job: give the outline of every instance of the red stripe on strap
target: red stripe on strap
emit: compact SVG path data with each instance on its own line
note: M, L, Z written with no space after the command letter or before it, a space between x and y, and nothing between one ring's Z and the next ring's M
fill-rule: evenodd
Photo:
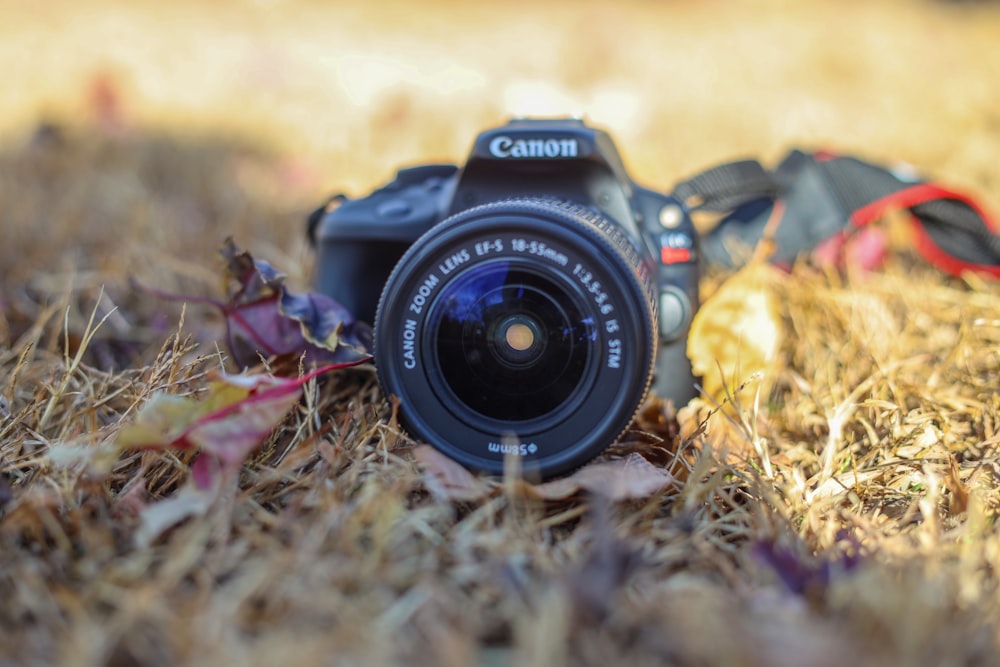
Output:
M856 226L863 226L882 217L887 211L908 208L929 201L937 199L947 199L956 200L966 204L975 211L984 222L989 230L994 233L1000 233L1000 224L991 219L981 207L971 198L961 193L943 187L934 183L921 183L888 195L856 210L851 216L850 221Z
M953 276L959 277L965 272L971 272L989 275L994 278L1000 278L1000 266L979 264L963 261L941 249L931 238L919 220L914 219L913 227L915 235L914 245L924 258L938 268Z
M934 183L921 183L888 195L856 210L850 217L851 224L857 227L863 227L881 218L888 212L893 210L908 209L925 202L940 199L956 200L967 205L982 219L988 230L995 234L1000 232L1000 225L988 215L972 198ZM932 264L951 275L958 276L967 271L987 274L1000 279L1000 266L979 264L964 261L946 252L934 242L919 219L914 218L915 240L915 248Z

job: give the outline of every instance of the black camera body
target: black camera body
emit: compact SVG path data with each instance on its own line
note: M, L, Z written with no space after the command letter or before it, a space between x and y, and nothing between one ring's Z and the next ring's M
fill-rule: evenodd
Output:
M688 329L698 304L698 237L683 203L633 183L609 135L576 119L517 119L478 135L465 166L428 165L400 170L392 182L362 199L340 199L311 218L310 231L318 250L316 286L361 318L375 323L375 364L385 392L400 398L400 419L409 432L467 466L498 474L508 456L520 456L522 468L548 477L574 469L597 455L629 426L651 383L659 395L683 406L696 392L686 347Z

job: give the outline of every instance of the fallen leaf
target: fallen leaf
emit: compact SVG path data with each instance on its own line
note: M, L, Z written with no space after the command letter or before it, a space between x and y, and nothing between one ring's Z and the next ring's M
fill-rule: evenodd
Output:
M538 497L548 499L561 499L582 491L589 492L603 497L611 501L621 501L647 498L666 488L677 485L677 481L669 472L652 464L639 454L634 452L623 459L613 461L592 463L581 468L567 478L530 486L531 492Z
M584 492L592 493L613 502L646 498L668 487L678 485L677 480L669 472L652 464L639 454L633 452L623 459L613 461L589 463L569 476L538 484L522 480L515 481L513 489L527 497L546 500L563 500ZM494 493L499 487L499 482L476 476L464 467L428 445L420 445L414 449L414 456L424 470L424 484L428 491L438 499L459 502L470 502L480 500Z
M140 411L135 422L121 430L118 437L118 445L125 448L177 447L183 449L194 448L212 453L227 462L240 462L284 417L301 396L301 383L297 380L260 375L252 376L223 376L209 385L207 395L201 400L161 393L153 396Z
M495 487L477 477L468 470L429 445L420 445L414 449L414 457L422 465L424 485L433 497L443 501L470 502L479 500L491 494Z
M764 262L752 262L729 278L700 308L694 317L688 338L688 353L695 375L701 377L704 393L720 403L733 394L733 390L752 376L767 370L776 357L781 339L781 329L773 289L784 277L780 270Z
M655 465L661 466L681 483L685 481L697 458L697 450L690 441L691 437L682 437L679 415L672 402L656 396L650 396L637 414L629 438L630 442L633 438L640 447L644 459Z
M209 385L205 396L199 399L162 393L155 394L141 409L134 423L123 427L118 434L117 443L120 448L164 448L195 449L216 458L225 469L238 468L249 455L278 424L300 399L302 386L312 379L327 372L359 364L371 358L358 361L327 365L297 378L286 378L267 375L237 375L223 374Z
M364 358L372 347L372 330L369 324L355 320L346 308L328 296L318 293L296 294L284 287L285 276L265 261L254 259L248 252L240 250L230 237L219 251L226 263L225 276L227 298L225 302L211 298L170 293L133 282L134 287L164 300L207 304L219 308L226 320L228 349L235 363L244 368L258 364L261 357L271 358L290 355L305 358L306 363L319 364L352 361Z
M147 546L167 530L190 517L204 514L215 503L224 479L233 479L246 459L273 430L300 399L303 385L321 374L369 361L370 357L358 361L327 365L295 379L263 375L222 375L210 384L206 395L199 400L162 393L155 394L140 411L135 422L122 428L117 439L118 448L167 448L194 449L200 452L191 467L191 476L178 493L167 499L148 505L129 495L121 500L130 507L138 507L141 524L134 537L138 546Z
M805 556L801 550L780 545L773 541L762 541L755 544L752 550L753 556L772 570L788 591L802 596L809 600L816 601L820 600L834 579L856 569L862 562L859 540L843 531L838 534L838 548L813 556Z
M227 317L229 345L235 361L244 365L256 364L259 355L272 356L298 351L305 353L309 362L320 363L356 359L372 347L371 327L356 321L344 307L326 295L313 293L299 295L290 292L284 287L285 276L265 261L254 259L248 252L240 250L230 237L219 251L226 262L227 281L230 285L228 299L223 309Z

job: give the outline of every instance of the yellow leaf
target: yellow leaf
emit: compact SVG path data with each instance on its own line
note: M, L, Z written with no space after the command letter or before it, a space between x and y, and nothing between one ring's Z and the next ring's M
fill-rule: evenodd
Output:
M118 436L118 445L123 448L192 447L211 453L229 463L239 463L284 417L300 398L303 378L291 379L260 375L223 375L208 385L208 390L198 400L161 393L155 394L138 414L135 422L122 428Z
M117 440L119 446L123 448L137 448L159 446L173 441L182 436L187 427L198 417L197 404L193 399L162 393L156 393L140 411L135 422L123 427L119 432Z
M728 279L701 307L693 320L688 339L688 353L695 375L701 377L705 393L720 403L738 387L756 373L766 372L777 355L781 333L775 298L775 286L785 278L779 270L764 262L752 262Z

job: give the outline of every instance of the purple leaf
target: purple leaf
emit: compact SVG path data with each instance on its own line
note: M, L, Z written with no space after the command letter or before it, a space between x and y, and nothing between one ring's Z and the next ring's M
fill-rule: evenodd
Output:
M240 250L230 237L219 251L226 263L225 273L229 287L227 301L169 293L133 283L136 288L166 300L204 303L218 308L225 316L227 328L227 343L234 362L241 367L254 366L262 358L286 355L304 356L309 363L318 364L350 362L365 358L372 347L372 329L367 323L356 321L348 310L330 297L319 293L293 294L284 285L285 276L265 261L255 260L248 252Z
M300 399L303 385L322 374L369 361L370 356L360 360L327 365L296 378L287 378L268 375L222 375L210 384L205 394L198 399L158 392L143 406L134 422L122 428L118 433L117 444L121 449L194 449L200 454L192 466L192 477L196 487L202 490L211 487L218 475L238 470L249 456L286 416Z
M229 237L220 251L227 263L226 274L234 288L230 290L228 302L223 308L227 318L230 348L236 363L246 366L256 363L259 355L305 354L308 361L315 363L343 362L360 359L371 346L371 330L368 325L355 321L347 309L325 295L313 293L301 295L292 294L284 286L285 276L265 261L254 259L247 251L241 251Z
M818 556L808 559L792 548L780 546L772 541L758 542L753 548L752 553L760 561L769 566L788 591L801 595L808 596L825 591L835 577L855 569L861 562L857 540L849 536L837 536L848 543L848 549L837 555Z

